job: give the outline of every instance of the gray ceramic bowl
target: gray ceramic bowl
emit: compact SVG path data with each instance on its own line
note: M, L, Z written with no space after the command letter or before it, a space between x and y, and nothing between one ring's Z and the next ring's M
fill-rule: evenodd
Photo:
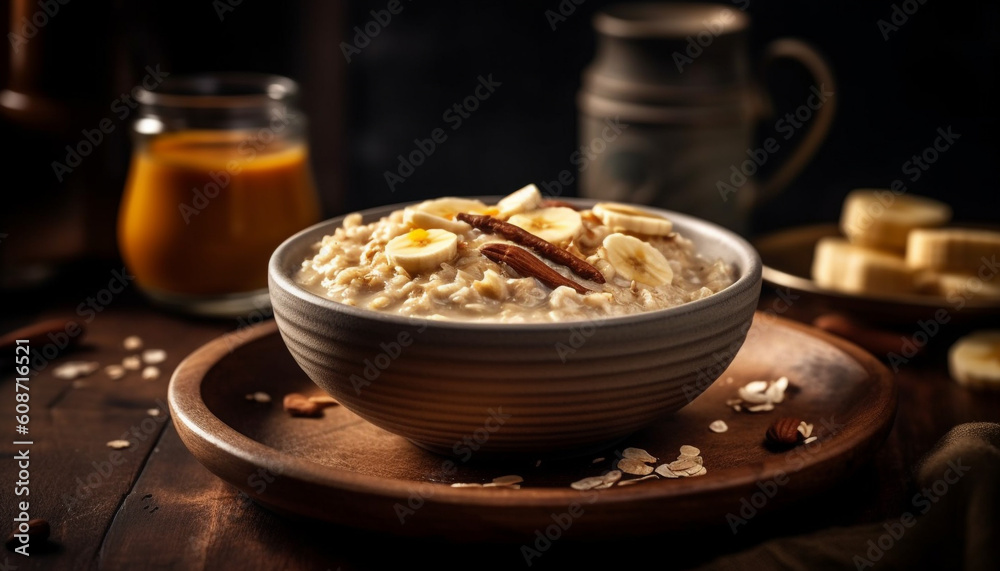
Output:
M747 334L761 290L761 262L754 248L736 234L708 222L660 209L706 258L720 258L736 267L738 280L722 292L675 308L590 322L499 324L436 321L391 315L341 304L303 289L291 278L319 241L342 223L341 216L296 233L275 250L269 265L269 287L275 318L288 349L308 376L352 411L381 428L400 435L425 448L467 460L474 455L583 453L624 437L683 407L712 383L732 360ZM362 212L367 223L404 205L391 205ZM588 207L592 200L576 202Z

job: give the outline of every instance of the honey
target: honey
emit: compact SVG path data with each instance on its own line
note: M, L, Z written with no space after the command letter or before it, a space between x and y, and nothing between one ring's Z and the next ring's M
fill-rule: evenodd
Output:
M154 136L134 153L119 216L119 247L126 264L142 289L152 294L176 294L198 296L224 295L257 290L267 287L267 263L272 252L285 238L320 219L320 210L308 162L308 150L303 140L277 137L263 130L183 130Z

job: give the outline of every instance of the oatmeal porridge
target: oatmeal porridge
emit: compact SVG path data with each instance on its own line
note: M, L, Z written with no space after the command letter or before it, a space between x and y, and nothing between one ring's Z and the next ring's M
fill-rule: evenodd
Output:
M569 204L544 200L535 185L528 185L492 205L466 198L440 198L409 206L365 225L360 214L348 215L334 233L323 238L295 276L296 281L310 291L341 303L399 315L439 319L518 323L581 320L631 314L676 306L717 293L734 282L735 270L721 260L706 260L696 252L691 241L674 231L671 221L652 212L619 203L601 203L579 211Z

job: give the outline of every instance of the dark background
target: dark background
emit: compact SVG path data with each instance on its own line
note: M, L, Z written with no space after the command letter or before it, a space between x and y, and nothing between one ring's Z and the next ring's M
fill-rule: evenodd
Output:
M200 71L243 70L285 74L303 83L303 106L309 116L314 167L327 214L443 194L470 195L506 193L527 183L554 180L578 146L576 101L581 72L594 55L593 13L610 2L587 0L553 30L544 12L559 9L559 2L426 2L402 0L404 9L348 64L339 46L388 2L323 2L313 0L218 2L77 0L66 4L43 30L43 71L35 86L71 111L44 128L7 110L2 125L5 184L0 233L10 233L0 252L16 250L20 240L41 240L42 233L9 231L32 212L41 217L34 229L53 225L66 234L54 258L114 257L114 220L127 166L129 147L126 124L116 130L91 161L66 181L56 182L50 164L80 132L108 114L109 102L142 78L144 66L158 64L173 75ZM826 55L838 79L838 113L830 133L815 159L782 196L756 211L754 232L837 218L842 197L853 187L884 187L903 176L901 165L933 142L938 128L951 126L962 138L918 180L908 184L909 192L943 198L954 206L957 220L996 221L997 93L1000 70L1000 2L911 1L907 7L920 6L886 42L876 22L892 18L894 1L851 1L749 0L753 59L768 41L785 35L806 39ZM442 111L471 93L480 74L490 74L503 85L404 183L391 193L382 173L396 167L398 154L412 151L414 138L425 138L442 123ZM762 78L775 95L775 108L783 114L805 100L810 79L791 63ZM761 122L760 138L769 135L774 119ZM10 77L6 56L2 75Z

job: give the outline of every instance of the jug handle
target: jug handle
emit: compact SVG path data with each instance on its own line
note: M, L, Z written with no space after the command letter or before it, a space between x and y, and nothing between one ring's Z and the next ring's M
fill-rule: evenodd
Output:
M774 198L804 169L826 137L834 117L836 106L836 100L833 96L818 107L812 120L812 124L798 146L780 167L767 179L760 184L760 190L755 202L760 203ZM814 88L824 91L836 92L836 84L832 70L822 56L813 48L804 42L789 37L772 41L765 49L762 64L764 71L776 60L787 59L796 61L803 65L812 76L815 82ZM768 97L764 106L770 109L770 101Z

